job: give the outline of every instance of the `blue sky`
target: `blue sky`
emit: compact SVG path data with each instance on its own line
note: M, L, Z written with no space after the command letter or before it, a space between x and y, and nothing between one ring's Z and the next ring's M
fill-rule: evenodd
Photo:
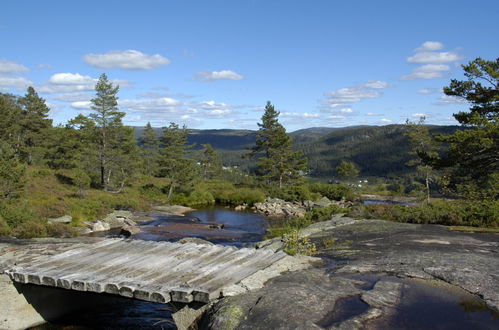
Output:
M32 85L47 100L55 123L64 123L79 113L88 114L96 78L105 72L114 83L120 85L119 108L126 113L125 124L166 126L172 121L193 128L255 128L269 99L281 113L280 120L289 131L315 126L381 125L416 120L424 114L429 124L455 124L451 114L468 107L463 101L446 97L440 91L452 78L463 79L461 65L477 57L491 60L498 57L499 0L451 1L332 1L211 0L197 1L88 1L40 1L9 0L1 2L3 14L0 23L0 92L23 94L27 86Z

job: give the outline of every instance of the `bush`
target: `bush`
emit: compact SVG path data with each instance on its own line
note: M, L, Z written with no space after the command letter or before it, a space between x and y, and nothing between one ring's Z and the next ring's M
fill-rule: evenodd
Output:
M276 187L272 187L266 188L266 191L269 197L278 198L288 201L297 202L295 201L315 200L319 199L320 195L316 193L309 190L308 184L298 184L300 185L295 185L281 189Z
M19 238L27 238L46 237L47 235L47 229L46 225L40 222L34 221L30 221L22 223L13 230L13 235Z
M14 205L0 202L0 217L9 227L13 228L23 223L36 218L31 211L20 205Z
M285 235L283 240L284 244L284 252L285 252L291 255L301 254L310 256L317 252L317 249L314 243L311 242L309 238L305 238L299 237L299 231L295 229L291 231L288 235Z
M380 204L364 205L358 206L350 211L349 215L357 218L380 219L409 223L426 224L459 225L494 227L499 226L499 201L462 201L436 201L430 204L426 204L415 206L407 206L388 204Z
M333 184L315 183L310 185L310 190L313 192L318 193L326 197L331 200L336 200L338 201L344 199L350 201L354 200L355 196L354 192L352 188L346 185L340 184Z
M210 192L203 190L195 190L188 194L183 193L179 194L175 194L171 197L169 202L172 204L176 204L188 206L212 205L216 202L213 196Z

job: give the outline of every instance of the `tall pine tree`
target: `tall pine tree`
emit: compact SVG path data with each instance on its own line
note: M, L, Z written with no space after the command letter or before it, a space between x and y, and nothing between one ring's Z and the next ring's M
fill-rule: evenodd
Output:
M270 102L267 102L261 123L258 123L259 129L256 136L256 145L252 148L251 156L260 156L258 163L258 173L266 184L275 185L280 188L296 183L302 177L302 172L306 170L307 163L306 159L302 157L301 153L292 151L292 142L284 127L278 121L279 113Z
M95 87L96 93L96 97L91 100L92 104L91 109L96 111L88 116L94 121L98 131L98 140L97 144L100 170L100 183L104 190L107 190L110 182L110 178L112 174L110 164L112 161L114 149L119 148L119 139L118 135L119 129L123 126L122 119L126 114L118 110L118 98L117 94L120 86L114 86L108 79L104 72L100 77Z
M187 138L188 132L185 126L183 128L179 128L178 124L172 122L168 127L163 127L163 135L161 139L162 148L159 163L159 172L160 176L168 178L170 180L170 184L168 194L169 199L172 195L176 188L184 188L185 191L193 182L198 175L196 165L193 159L187 157L188 154L191 147L187 143Z
M159 153L159 142L157 137L149 121L148 122L142 135L140 140L141 144L141 151L142 157L144 164L143 173L149 175L155 175L157 171L157 164Z

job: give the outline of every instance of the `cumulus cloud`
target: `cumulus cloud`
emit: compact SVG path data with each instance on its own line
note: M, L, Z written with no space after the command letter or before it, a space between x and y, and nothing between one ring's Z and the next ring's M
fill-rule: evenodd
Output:
M434 51L443 49L444 47L442 43L435 41L426 41L419 47L415 49L417 52Z
M209 82L211 81L222 80L241 80L245 78L241 75L231 70L223 70L221 71L208 71L198 72L196 75L193 79L193 80Z
M93 95L89 93L81 92L71 92L67 93L62 93L52 96L52 99L55 100L67 102L88 101L92 98L93 98Z
M281 112L280 115L280 117L285 118L292 118L311 119L319 118L322 116L318 113L310 113L304 112L306 113L285 112Z
M442 89L440 88L426 88L418 91L418 94L426 95L438 93L442 91Z
M439 98L434 104L437 105L449 105L462 104L468 102L464 99L456 96L451 96L443 94Z
M450 67L448 65L440 64L427 64L413 69L411 74L405 75L401 77L402 80L425 79L429 79L440 78L444 76L444 73L450 71Z
M25 90L28 86L33 85L33 82L28 79L21 77L0 76L0 91L8 91L12 89L21 90Z
M127 70L148 70L170 64L170 60L158 54L152 55L148 55L136 50L114 50L116 51L111 51L101 54L86 54L83 59L88 64L94 67L104 69L110 69L117 68Z
M411 117L418 118L424 117L426 118L430 115L423 113L415 113L411 114Z
M76 101L71 103L71 107L72 107L79 110L90 110L91 108L92 103L89 101Z
M419 52L412 56L407 58L407 62L412 63L446 63L459 61L462 57L455 52Z
M23 65L17 63L9 60L4 59L0 59L0 73L6 74L17 73L24 73L29 71L28 68Z
M69 93L78 92L93 91L98 80L89 76L78 74L80 73L56 73L50 77L48 81L42 85L39 89L40 92L45 93ZM126 88L131 86L130 82L125 80L115 79L110 81L115 85Z
M388 124L394 122L391 120L386 118L382 118L379 122L379 123L384 124Z
M463 58L461 55L453 51L437 52L445 47L442 43L435 41L426 41L419 47L415 49L415 54L406 59L408 63L421 64L422 65L412 70L412 73L405 75L401 77L402 80L425 79L432 79L444 77L444 73L450 70L450 66L445 64L453 62L456 63Z
M364 99L373 98L378 98L384 95L380 90L389 87L389 84L385 82L376 80L371 80L366 83L336 90L324 93L325 97L323 108L322 106L323 111L337 111L336 108L341 108L353 103L358 103Z

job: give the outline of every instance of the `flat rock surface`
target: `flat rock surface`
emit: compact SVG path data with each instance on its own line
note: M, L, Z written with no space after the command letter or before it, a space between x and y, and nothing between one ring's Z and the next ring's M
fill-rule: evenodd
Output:
M407 224L376 220L355 220L348 218L334 219L326 222L315 224L301 231L302 235L310 238L319 249L318 253L329 265L295 272L270 280L262 289L223 299L209 310L202 321L200 326L215 329L402 329L418 327L426 328L438 320L417 313L428 313L427 308L437 308L443 303L442 315L450 305L455 314L442 324L445 328L468 326L479 329L499 328L499 234L486 234L450 232L444 226ZM477 320L469 321L473 316L465 313L478 308L465 306L479 306L492 315L487 324ZM406 314L414 310L411 321L415 324L405 324L400 320L404 308ZM424 296L427 301L420 301Z

